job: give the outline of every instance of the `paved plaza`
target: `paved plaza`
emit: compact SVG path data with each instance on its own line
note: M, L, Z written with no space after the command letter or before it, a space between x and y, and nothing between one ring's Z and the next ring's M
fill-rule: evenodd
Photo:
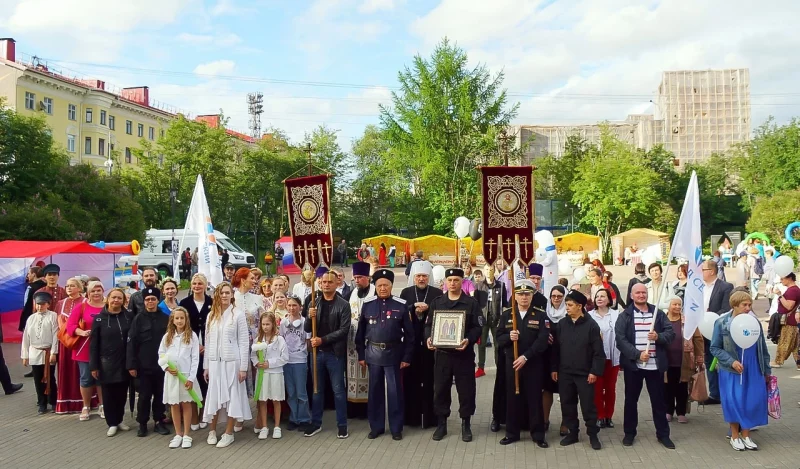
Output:
M128 411L125 422L135 430L107 438L105 422L94 414L89 422L79 422L77 415L37 415L32 380L23 377L18 344L2 344L3 351L14 382L24 382L22 392L9 396L0 395L0 468L134 468L235 467L404 469L409 468L502 468L565 467L708 468L729 467L800 468L800 451L796 438L800 425L800 374L789 360L783 368L775 370L782 394L783 417L752 433L761 450L754 452L735 452L725 438L727 429L720 406L692 407L688 424L671 423L672 438L678 449L668 451L657 442L645 389L640 400L639 434L633 447L622 447L623 376L620 372L614 429L601 429L602 451L593 451L583 430L579 444L564 448L558 445L559 403L554 403L548 449L539 449L528 439L509 446L498 445L504 433L490 433L492 389L495 375L494 363L487 364L487 376L478 379L477 410L473 420L474 442L464 444L460 439L460 422L457 415L457 397L453 389L453 411L449 423L449 433L441 443L430 440L433 430L405 429L403 441L397 442L385 435L375 440L367 440L368 428L366 420L350 420L348 440L337 440L334 412L326 410L322 433L307 439L301 433L284 431L282 439L259 441L252 430L252 421L246 422L245 431L236 434L235 444L220 450L206 444L207 429L194 432L194 447L188 450L167 448L170 437L152 433L144 438L136 438L136 422ZM621 267L613 268L617 284L624 290L629 277ZM763 317L767 302L758 299L755 310ZM399 287L406 284L401 269L397 269ZM771 354L776 347L769 342Z

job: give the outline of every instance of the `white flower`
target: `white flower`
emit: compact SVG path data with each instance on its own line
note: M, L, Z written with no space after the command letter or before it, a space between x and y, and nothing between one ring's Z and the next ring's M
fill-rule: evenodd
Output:
M158 362L159 366L163 367L167 365L169 360L166 354L161 354L159 357Z
M265 342L257 342L252 345L252 350L256 352L260 351L267 350L268 346L269 345Z

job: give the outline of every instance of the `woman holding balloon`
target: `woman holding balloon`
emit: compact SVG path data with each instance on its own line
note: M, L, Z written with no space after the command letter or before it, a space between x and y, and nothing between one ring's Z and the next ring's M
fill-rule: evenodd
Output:
M752 304L752 297L746 292L739 291L733 293L730 298L731 311L715 321L710 351L718 361L720 397L725 421L730 424L731 436L730 444L736 451L757 450L758 446L750 437L750 428L768 425L767 383L771 374L768 351L761 324L756 318L749 314Z

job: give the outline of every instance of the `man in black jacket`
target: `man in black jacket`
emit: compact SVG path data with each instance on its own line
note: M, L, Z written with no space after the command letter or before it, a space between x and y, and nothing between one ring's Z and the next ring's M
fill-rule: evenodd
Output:
M643 385L646 384L650 400L653 420L659 442L668 449L674 449L675 445L670 438L669 424L666 418L666 407L664 383L664 375L668 367L668 354L667 347L674 338L675 334L671 325L664 312L648 303L647 288L644 284L637 284L632 287L631 296L632 300L616 321L615 332L616 343L621 355L620 363L624 371L625 394L624 413L624 446L632 446L637 433L638 415L638 402Z
M506 418L506 435L499 443L504 446L520 440L521 420L526 411L530 425L532 439L541 449L549 446L545 438L545 429L543 415L542 392L544 373L543 369L548 363L543 358L548 349L549 330L545 328L546 306L531 304L536 288L530 280L520 280L515 285L515 312L510 307L504 311L500 319L497 331L497 349L504 349L505 363L498 363L496 367L505 369L507 407ZM519 376L520 393L516 394L515 383L515 370ZM513 346L516 341L518 346L519 358L514 359ZM516 316L517 329L513 328L514 320L512 314Z
M128 304L128 310L135 316L144 311L145 311L145 307L142 294L144 292L141 290L131 294ZM155 288L158 280L158 273L156 267L145 267L141 272L144 288Z
M458 268L450 268L445 271L446 279L447 293L434 300L431 306L431 313L426 320L425 333L428 348L435 351L434 380L434 411L438 419L438 426L432 437L433 441L440 441L447 433L447 419L450 415L452 383L455 381L459 402L459 414L462 420L462 442L472 442L470 420L476 409L476 381L474 373L474 345L480 338L483 320L477 301L463 292L462 287L464 272ZM433 345L433 335L434 317L438 311L463 311L465 315L462 344L456 348L438 348Z
M144 312L136 315L131 324L127 346L126 367L132 377L139 379L139 396L137 406L137 421L140 425L136 436L143 437L147 435L147 426L151 408L155 424L154 431L162 435L166 435L170 433L163 422L165 418L165 406L163 400L164 372L158 364L158 351L162 338L166 333L169 317L161 312L158 308L160 293L158 289L149 287L141 291L145 308Z
M734 288L732 284L717 277L718 269L718 265L713 261L709 260L701 264L703 282L704 311L710 311L722 315L730 310L730 296ZM704 405L711 405L720 404L720 395L719 391L718 370L712 371L709 369L714 358L710 351L710 340L704 337L704 352L705 368L708 376L709 394L709 399L703 402Z
M318 392L312 395L312 423L304 432L306 438L315 435L321 431L324 402L324 385L321 377L327 372L333 389L339 440L349 437L347 429L347 395L344 379L348 337L351 324L351 305L336 292L337 278L333 272L325 272L320 279L320 286L323 293L315 298L315 305L308 308L308 319L304 326L306 332L312 332L312 322L316 317L317 335L311 339L311 346L317 349L317 374Z
M569 432L560 442L560 446L567 446L578 442L579 425L577 407L580 400L581 409L591 446L596 451L602 447L598 438L597 411L594 401L594 385L598 377L603 375L605 363L605 356L600 329L596 322L587 315L585 308L588 300L580 291L573 290L565 296L567 317L555 324L556 331L552 357L552 379L558 382L563 421Z
M26 291L26 295L21 314L18 330L23 333L27 320L33 313L34 308L33 295L40 289L46 286L47 284L46 280L45 280L42 267L34 265L36 266L31 266L25 280L30 284ZM27 377L32 377L32 372L25 375Z

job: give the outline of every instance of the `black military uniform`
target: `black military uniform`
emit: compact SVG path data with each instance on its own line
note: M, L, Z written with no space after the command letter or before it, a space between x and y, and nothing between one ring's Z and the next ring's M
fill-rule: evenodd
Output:
M548 331L545 326L546 310L539 301L538 305L533 304L525 311L516 310L517 322L519 356L527 360L519 372L520 393L516 395L515 384L513 345L510 334L513 329L513 320L511 308L504 310L498 329L498 347L504 349L505 353L504 363L507 404L506 423L506 437L500 441L501 446L520 440L521 419L527 414L533 440L542 448L548 447L545 437L542 402L542 386L544 374L541 368L548 367L543 359L548 350ZM534 284L527 280L519 280L515 286L515 293L524 292L535 293Z
M435 354L434 381L434 411L438 419L438 426L432 437L436 441L441 440L447 433L447 419L450 414L452 386L454 379L459 399L459 414L462 420L462 440L468 442L472 440L470 420L475 411L476 389L474 346L480 338L483 320L477 301L462 291L457 300L451 300L447 292L432 302L430 314L427 319L425 330L426 340L432 339L433 322L438 311L465 311L464 338L468 340L465 350L459 351L454 348L437 348ZM446 270L446 277L464 277L463 269L452 268Z
M405 300L390 295L388 298L370 297L362 305L355 342L359 362L366 361L369 373L368 417L370 426L369 438L373 439L385 432L386 397L388 385L388 415L390 430L394 440L401 440L404 420L404 398L400 373L401 363L410 364L413 356L414 337L413 324ZM373 276L373 283L383 278L393 282L395 274L390 270L379 270Z
M165 418L165 405L163 401L164 372L158 364L158 351L162 338L166 333L169 317L156 308L153 312L147 310L135 316L131 324L128 336L126 363L126 369L136 371L139 382L139 395L137 405L137 415L136 419L140 426L137 436L145 436L147 432L147 423L149 419L151 407L155 424L154 431L163 435L170 434L162 422ZM149 297L154 297L160 301L160 291L155 288L146 288L142 290L143 300Z

